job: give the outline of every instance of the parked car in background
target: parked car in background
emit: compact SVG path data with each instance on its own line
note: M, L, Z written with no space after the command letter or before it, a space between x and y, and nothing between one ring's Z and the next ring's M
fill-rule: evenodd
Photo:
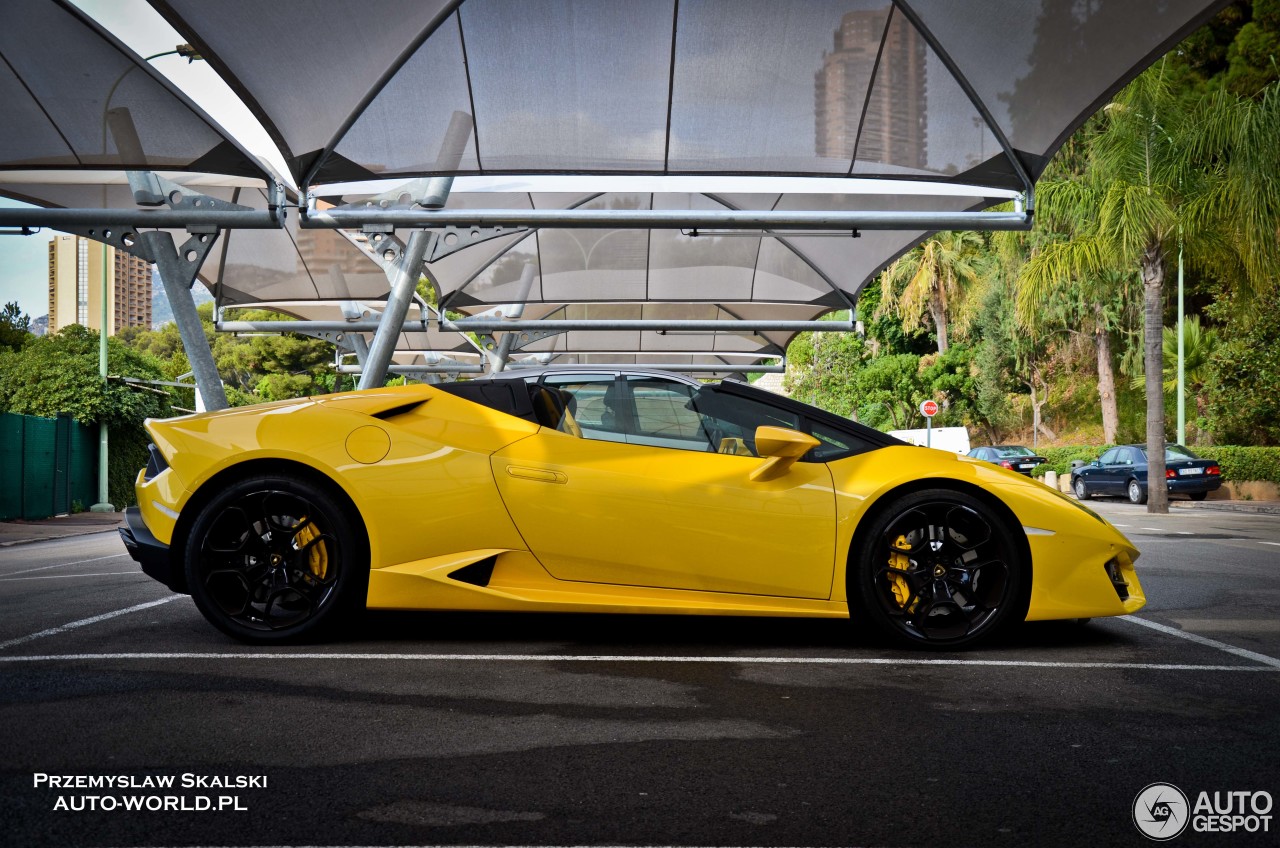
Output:
M1045 457L1037 455L1027 447L1018 445L1002 445L998 446L984 446L971 449L967 455L974 458L987 461L1013 471L1030 476L1036 467L1047 462Z
M1097 461L1073 470L1071 476L1072 488L1078 499L1085 500L1096 495L1126 496L1134 504L1145 503L1148 497L1148 463L1145 445L1123 445L1107 450ZM1165 448L1166 482L1170 494L1185 494L1195 501L1203 501L1210 492L1219 489L1222 483L1220 467L1216 460L1201 459L1182 445L1168 443Z

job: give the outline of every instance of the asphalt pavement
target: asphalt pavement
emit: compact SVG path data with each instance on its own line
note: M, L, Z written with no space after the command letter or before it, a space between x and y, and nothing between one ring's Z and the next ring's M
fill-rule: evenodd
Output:
M326 644L264 649L235 644L206 624L190 602L142 575L110 531L0 548L0 831L5 845L887 845L906 846L1147 845L1134 823L1134 799L1148 785L1167 781L1195 805L1201 791L1220 802L1280 795L1280 516L1179 508L1162 517L1118 501L1094 504L1136 542L1149 606L1133 618L1024 625L998 644L956 655L905 652L857 637L846 622L727 618L397 613L368 614L350 634ZM1265 832L1206 833L1189 827L1170 844L1275 845L1274 820ZM224 809L144 809L157 798L197 807L201 797ZM128 787L91 786L109 777L131 781ZM175 788L147 786L171 778Z

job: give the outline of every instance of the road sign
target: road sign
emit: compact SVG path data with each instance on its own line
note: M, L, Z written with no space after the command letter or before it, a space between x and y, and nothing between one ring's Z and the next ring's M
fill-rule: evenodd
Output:
M938 404L932 400L926 400L921 403L920 408L921 414L930 419L938 413Z

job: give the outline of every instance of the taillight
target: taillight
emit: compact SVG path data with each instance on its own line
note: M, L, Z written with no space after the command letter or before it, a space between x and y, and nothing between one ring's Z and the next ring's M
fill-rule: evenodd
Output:
M1177 472L1173 469L1166 469L1166 479L1172 479L1177 477Z
M1011 461L1007 460L1001 460L999 464L1002 467L1008 469L1012 469L1013 465Z
M1220 466L1214 465L1208 467L1207 472L1209 475L1220 476L1221 474Z

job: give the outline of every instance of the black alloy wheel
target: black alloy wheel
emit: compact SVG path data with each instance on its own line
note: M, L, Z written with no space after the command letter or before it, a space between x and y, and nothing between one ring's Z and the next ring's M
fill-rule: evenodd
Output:
M1128 482L1126 491L1128 498L1131 503L1136 505L1145 503L1147 499L1147 494L1137 479L1131 478Z
M1078 500L1082 501L1090 499L1090 495L1083 477L1077 476L1073 483L1074 493Z
M228 486L201 510L193 525L185 553L186 580L198 608L210 622L233 638L252 643L275 643L316 636L362 601L369 571L349 518L331 495L309 481L281 475L250 477Z
M850 599L856 599L863 615L881 631L897 641L917 647L941 649L969 647L1011 623L1024 620L1029 598L1029 575L1008 520L980 500L965 493L941 488L914 493L895 500L877 515L850 575Z

